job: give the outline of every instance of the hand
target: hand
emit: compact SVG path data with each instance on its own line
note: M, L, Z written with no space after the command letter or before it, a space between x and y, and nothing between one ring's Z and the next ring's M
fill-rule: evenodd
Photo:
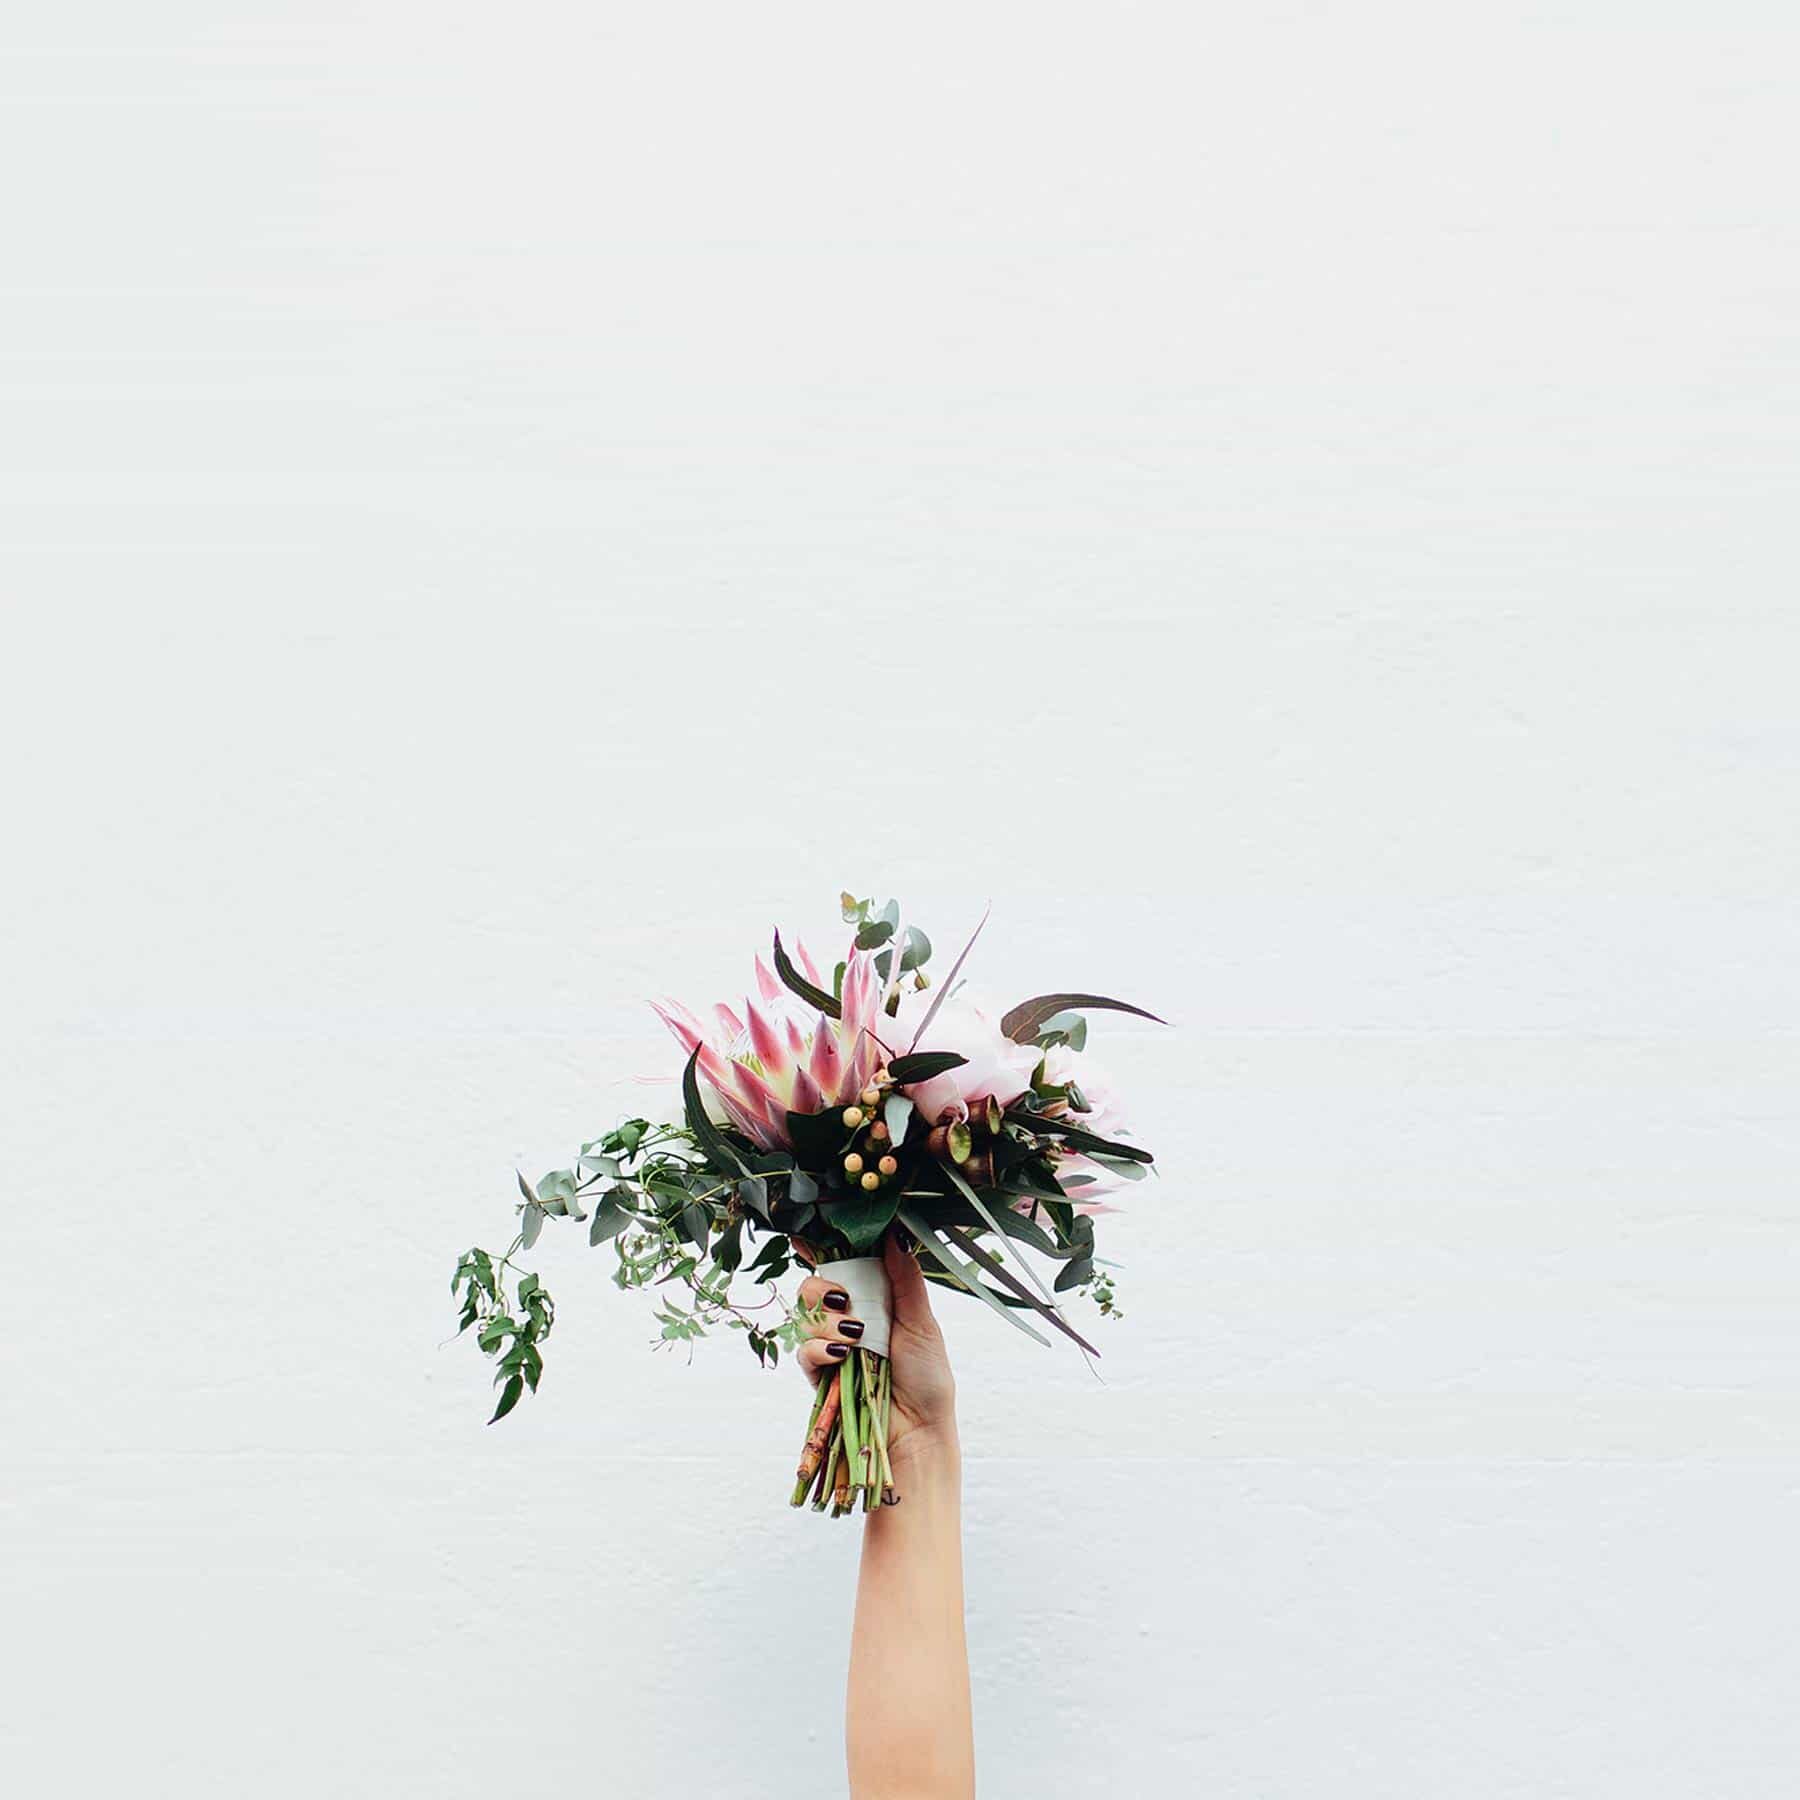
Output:
M932 1312L926 1280L914 1256L889 1236L883 1243L883 1258L892 1291L890 1342L892 1393L888 1430L890 1458L898 1463L931 1448L954 1449L956 1440L954 1380L940 1329ZM861 1335L861 1323L848 1309L848 1295L815 1274L801 1283L799 1300L812 1334L797 1352L798 1364L812 1382L842 1362Z

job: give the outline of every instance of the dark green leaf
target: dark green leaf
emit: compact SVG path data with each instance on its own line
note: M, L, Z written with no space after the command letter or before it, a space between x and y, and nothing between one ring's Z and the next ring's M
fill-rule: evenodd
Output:
M728 1271L735 1271L741 1264L741 1246L744 1223L741 1218L732 1221L713 1243L712 1251L714 1260L719 1267Z
M707 1206L699 1202L692 1202L681 1210L681 1224L684 1232L702 1251L706 1248L710 1231L712 1216Z
M1140 1163L1154 1162L1153 1153L1141 1147L1105 1139L1080 1127L1065 1116L1045 1117L1020 1108L1008 1110L1007 1119L1039 1135L1059 1137L1070 1148Z
M1104 996L1078 993L1053 993L1034 997L1010 1009L1002 1018L1001 1029L1008 1038L1021 1043L1033 1042L1042 1023L1065 1009L1078 1008L1120 1011L1161 1023L1167 1022L1137 1006Z
M926 1081L966 1063L968 1059L960 1054L948 1052L919 1052L899 1056L888 1064L889 1072L895 1082L902 1085Z
M797 1113L789 1110L785 1115L789 1136L802 1163L814 1169L822 1169L835 1164L849 1135L843 1121L844 1107L832 1107L813 1113Z
M892 1221L900 1203L902 1183L897 1179L869 1193L858 1189L846 1198L827 1202L821 1209L826 1222L842 1236L854 1253L864 1253L878 1243Z
M842 1012L840 1001L808 981L793 964L786 953L777 930L773 942L773 957L776 974L788 988L827 1016L835 1019L841 1018Z
M492 1424L507 1415L517 1403L523 1390L523 1380L516 1372L506 1383L495 1411L488 1423Z
M682 1086L687 1123L709 1164L724 1173L737 1174L743 1170L738 1155L706 1113L699 1093L697 1067L700 1050L697 1046L690 1056L684 1070Z
M1094 1265L1091 1256L1082 1256L1067 1264L1055 1281L1055 1291L1065 1292L1084 1284L1092 1278Z
M894 935L895 923L885 919L877 919L862 925L856 933L855 942L857 948L863 950L874 949L886 943Z

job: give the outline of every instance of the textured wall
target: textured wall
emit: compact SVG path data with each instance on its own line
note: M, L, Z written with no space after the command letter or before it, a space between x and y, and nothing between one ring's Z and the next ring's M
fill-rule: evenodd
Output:
M485 1369L448 1331L451 1259L505 1229L513 1163L551 1167L674 1065L642 995L728 993L773 920L822 935L840 885L896 891L945 944L994 900L979 978L1002 999L1067 979L1146 1000L1179 1028L1096 1027L1169 1171L1106 1229L1129 1319L1100 1329L1106 1380L945 1302L965 1406L972 1636L984 1796L1731 1798L1791 1792L1796 1654L1778 1603L1795 1493L1795 621L1792 19L1772 8L1508 7L851 9L324 4L21 16L0 59L10 266L0 301L4 568L6 1291L0 1415L0 1757L21 1792L77 1796L609 1794L735 1800L841 1791L838 1708L857 1532L783 1505L804 1393L724 1343L683 1366L582 1244L547 1241L542 1269L564 1307L542 1394L484 1432Z

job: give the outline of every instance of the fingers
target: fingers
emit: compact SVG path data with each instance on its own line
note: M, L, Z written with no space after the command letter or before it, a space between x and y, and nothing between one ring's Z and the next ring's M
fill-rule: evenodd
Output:
M828 1374L848 1358L849 1345L843 1341L813 1338L802 1343L795 1355L796 1362L809 1381L816 1383L823 1374Z
M883 1243L883 1258L891 1289L894 1321L898 1326L927 1332L935 1326L927 1283L917 1258L909 1251L902 1248L890 1234Z
M811 1275L802 1282L798 1294L800 1305L810 1311L822 1310L829 1314L845 1314L849 1312L849 1296L844 1289L817 1275Z

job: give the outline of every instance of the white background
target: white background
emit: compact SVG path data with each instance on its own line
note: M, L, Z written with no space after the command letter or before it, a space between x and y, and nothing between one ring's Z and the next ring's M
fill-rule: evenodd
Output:
M563 1311L542 1392L489 1432L482 1360L448 1333L454 1255L507 1233L513 1165L553 1167L676 1066L644 995L733 996L777 919L823 943L840 886L897 893L948 949L992 898L978 979L1000 1001L1065 983L1125 993L1177 1023L1095 1029L1168 1173L1104 1228L1129 1318L1101 1328L1105 1381L945 1301L964 1402L972 1649L984 1796L1759 1798L1792 1792L1796 1381L1795 462L1800 375L1792 18L1779 6L786 7L199 4L13 9L0 58L6 834L4 1380L0 1388L0 1749L10 1786L52 1796L768 1795L841 1793L839 1707L857 1532L783 1504L805 1395L732 1342L653 1357L647 1312L570 1233L541 1258Z

